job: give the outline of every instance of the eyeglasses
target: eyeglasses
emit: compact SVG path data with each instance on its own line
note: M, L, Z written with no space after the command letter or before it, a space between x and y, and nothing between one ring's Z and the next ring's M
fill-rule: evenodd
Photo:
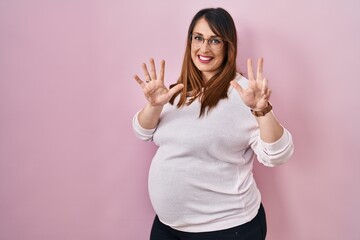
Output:
M191 33L190 38L194 47L199 48L205 43L205 40L208 40L207 41L209 45L212 50L220 50L223 46L225 41L218 37L211 37L208 39L205 39L202 35L196 34L192 34Z

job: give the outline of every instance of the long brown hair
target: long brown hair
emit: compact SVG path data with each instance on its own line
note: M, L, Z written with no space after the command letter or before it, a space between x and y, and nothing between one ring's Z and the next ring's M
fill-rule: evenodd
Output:
M187 42L181 73L177 83L170 86L172 87L179 83L183 83L184 87L181 91L177 93L171 98L170 103L173 104L176 97L180 94L180 99L176 107L182 107L185 105L190 105L195 99L200 98L201 106L199 117L203 116L216 106L221 99L226 99L230 81L234 79L236 74L237 39L236 29L233 19L227 11L221 8L207 8L199 11L192 20L188 30ZM204 83L201 72L194 64L191 57L191 35L197 22L200 18L204 18L208 23L211 29L217 36L221 37L224 41L225 56L219 71L208 81Z

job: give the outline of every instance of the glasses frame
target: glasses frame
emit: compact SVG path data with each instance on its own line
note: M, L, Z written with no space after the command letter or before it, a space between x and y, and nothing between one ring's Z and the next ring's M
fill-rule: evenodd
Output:
M216 37L204 38L201 34L193 33L191 34L190 35L190 41L195 47L200 48L205 42L206 39L207 43L212 50L221 50L225 44L226 42L226 41L219 37ZM193 38L195 37L201 37L202 39L202 43L195 41L200 41ZM211 40L217 40L221 43L218 44L215 44L211 43Z

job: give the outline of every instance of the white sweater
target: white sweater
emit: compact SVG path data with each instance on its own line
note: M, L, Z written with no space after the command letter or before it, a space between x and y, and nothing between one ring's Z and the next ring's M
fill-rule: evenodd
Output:
M160 220L165 224L177 230L189 232L199 232L212 231L230 228L248 222L256 216L261 202L261 196L252 174L253 161L255 154L260 162L267 166L274 166L285 162L293 154L293 144L291 134L285 129L283 136L276 142L270 144L263 142L260 138L256 120L235 89L230 85L228 99L221 100L216 107L209 112L205 117L199 118L200 104L197 100L189 106L178 108L174 105L166 104L161 114L159 123L156 129L144 129L140 126L137 118L138 113L134 115L133 124L135 133L141 140L153 140L158 147L157 151L152 161L149 174L149 194L154 209ZM236 79L243 86L247 86L247 80L238 74Z

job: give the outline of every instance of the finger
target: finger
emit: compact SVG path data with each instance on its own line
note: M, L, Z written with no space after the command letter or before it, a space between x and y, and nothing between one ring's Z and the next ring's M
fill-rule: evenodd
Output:
M268 89L265 95L264 95L260 98L264 101L269 101L271 94L272 91L269 89Z
M160 67L159 80L164 81L165 69L165 61L163 60L161 60L160 65Z
M143 88L145 87L145 83L137 76L139 75L134 75L134 78L137 83Z
M263 58L259 58L258 60L257 75L257 80L262 80L263 78Z
M261 91L263 95L265 95L268 89L268 80L264 78L262 82L262 87Z
M254 80L254 77L252 65L252 60L249 58L247 61L247 66L248 76L249 80Z
M142 65L142 69L147 83L148 82L152 80L151 79L149 72L147 68L147 66L144 62Z
M267 100L269 100L271 95L272 91L271 89L268 89L266 95L267 96Z
M173 87L170 89L169 88L168 95L170 99L175 93L176 93L182 89L183 89L184 85L185 84L177 84L177 85Z
M243 95L244 90L243 89L241 86L241 85L234 81L231 81L230 83L237 91L240 95Z
M156 73L155 62L153 58L151 58L150 61L150 75L151 79L149 80L156 80L157 78Z

